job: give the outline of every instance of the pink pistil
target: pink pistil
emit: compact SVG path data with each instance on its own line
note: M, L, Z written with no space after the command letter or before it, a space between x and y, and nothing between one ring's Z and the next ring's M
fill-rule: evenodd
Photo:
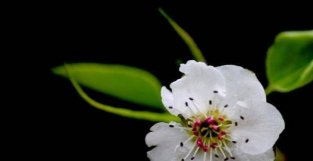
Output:
M218 134L218 139L220 140L224 139L223 138L226 134L226 132L222 131Z
M215 149L216 148L218 144L214 142L215 143L211 143L210 146L211 148Z
M212 116L210 117L209 117L204 121L207 122L209 124L215 124L216 122Z

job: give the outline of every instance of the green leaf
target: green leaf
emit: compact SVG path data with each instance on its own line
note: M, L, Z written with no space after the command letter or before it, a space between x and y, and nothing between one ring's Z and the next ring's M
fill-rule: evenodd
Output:
M189 48L195 59L195 60L199 61L206 62L206 61L201 51L190 35L181 27L169 16L168 16L164 10L160 8L159 11L167 20L174 29L187 45Z
M270 48L267 53L266 66L267 76L269 81L269 85L265 92L269 93L275 91L284 92L288 92L304 86L309 83L313 80L313 30L308 31L298 31L282 32L276 37L275 42Z
M119 65L110 65L91 63L78 63L74 64L68 64L66 65L73 78L80 84L91 89L125 100L135 103L151 107L158 108L163 108L161 101L160 91L161 85L157 78L148 72L137 68ZM65 66L60 66L53 69L54 73L61 76L68 77Z
M86 94L76 81L73 78L71 73L72 72L68 71L68 68L66 64L65 69L68 74L67 74L72 84L80 96L88 103L92 106L96 108L107 112L125 117L136 119L158 122L162 121L163 122L169 122L174 121L179 122L179 118L174 116L167 113L158 113L147 111L137 111L123 108L110 106L108 105L102 104L94 100Z
M284 154L276 147L275 150L276 154L276 158L275 161L285 161L286 159Z

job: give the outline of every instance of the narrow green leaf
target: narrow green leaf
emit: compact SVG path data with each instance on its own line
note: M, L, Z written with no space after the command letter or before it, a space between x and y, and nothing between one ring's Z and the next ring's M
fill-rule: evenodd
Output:
M168 16L164 10L160 8L159 11L167 20L174 29L187 45L189 48L195 59L195 60L199 61L206 62L206 61L201 51L198 47L197 45L189 34L182 28L169 16Z
M159 122L160 121L166 122L175 121L179 121L178 117L165 113L158 113L147 111L136 111L128 109L106 105L100 103L94 100L86 94L82 88L81 88L72 75L71 72L68 71L68 76L72 84L80 96L88 103L92 106L96 108L107 112L125 117L136 119L146 120L151 121Z
M266 66L267 76L269 81L269 85L266 90L267 93L271 93L272 91L287 92L291 91L304 86L309 83L313 80L313 30L308 31L300 31L282 32L276 37L275 42L270 48L267 53Z
M67 65L72 77L80 84L91 89L125 100L135 103L152 107L163 109L161 101L160 93L161 85L157 78L151 74L143 70L137 68L119 65L108 65L92 63L78 63L74 64L69 64ZM61 76L68 77L68 75L64 66L60 66L53 69L54 73Z

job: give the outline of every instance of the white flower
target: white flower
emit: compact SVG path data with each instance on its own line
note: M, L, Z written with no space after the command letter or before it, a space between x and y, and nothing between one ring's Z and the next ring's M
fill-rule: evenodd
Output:
M162 101L168 111L174 115L178 116L182 119L182 123L171 122L170 124L164 123L157 123L151 128L151 132L146 135L146 142L149 147L155 147L147 153L151 161L185 161L189 160L200 161L224 161L228 160L249 161L273 161L275 157L272 148L284 128L284 121L278 110L272 105L266 102L266 96L262 86L256 77L255 74L241 67L233 65L228 65L216 67L208 66L204 63L192 61L189 61L185 64L181 65L180 71L186 75L171 84L171 91L164 87L161 89Z

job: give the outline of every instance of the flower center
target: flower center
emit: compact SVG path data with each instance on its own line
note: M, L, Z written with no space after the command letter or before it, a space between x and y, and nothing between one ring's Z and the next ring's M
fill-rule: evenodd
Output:
M231 135L231 130L238 125L237 119L231 121L225 114L225 110L230 106L227 104L221 107L215 104L214 105L212 100L209 100L209 107L207 112L202 112L193 98L189 97L190 102L185 101L185 105L190 111L193 115L187 119L181 114L177 115L182 119L182 127L176 127L177 128L185 130L190 136L187 140L180 142L180 144L176 146L176 148L181 147L181 148L185 147L185 144L189 142L193 142L192 148L190 147L189 151L186 155L181 161L185 161L189 156L191 160L194 160L199 151L202 151L203 159L206 160L206 156L209 155L211 161L213 157L222 158L226 161L230 159L235 160L235 159L230 148L231 144L235 144L238 142L236 140L232 140ZM175 128L174 124L170 124L170 128ZM248 137L245 141L245 144L249 142ZM242 120L246 119L240 115L240 119ZM214 93L218 93L216 90Z
M226 116L222 114L219 110L215 109L208 112L208 116L206 117L197 116L188 122L188 126L192 128L190 134L196 137L196 145L205 152L206 152L211 149L213 150L217 148L226 149L227 145L230 141L229 132L228 130L232 123L232 121L228 120Z

